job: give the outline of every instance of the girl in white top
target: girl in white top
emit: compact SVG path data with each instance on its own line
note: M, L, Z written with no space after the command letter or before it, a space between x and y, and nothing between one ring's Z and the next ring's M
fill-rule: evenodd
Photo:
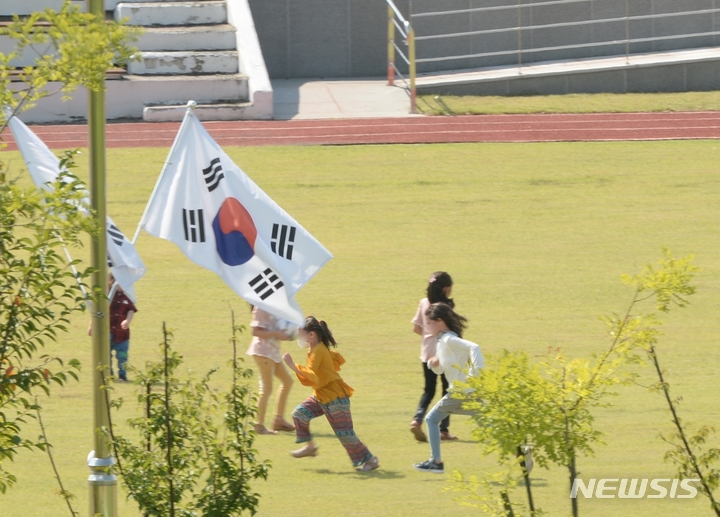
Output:
M450 298L453 284L451 276L447 272L439 271L432 274L428 282L427 291L427 297L420 300L416 314L412 322L414 326L414 332L422 337L420 357L422 365L424 380L424 389L410 427L412 433L418 441L425 442L427 439L422 429L422 422L435 395L436 391L438 375L429 368L427 363L435 354L437 338L428 330L426 312L431 304L443 302L454 308L454 301ZM458 438L449 432L450 419L448 415L440 424L440 435L442 440L454 440ZM443 373L441 379L443 396L447 395L448 383L446 377Z
M252 311L253 318L251 324L253 338L246 354L251 355L257 364L260 378L257 420L255 424L255 431L259 434L275 434L279 431L295 431L295 426L285 420L284 415L289 393L293 383L292 378L282 362L282 356L280 341L289 339L288 333L281 329L282 320L261 309L254 307ZM265 427L265 419L267 407L273 388L273 376L277 377L281 383L277 396L277 407L271 430Z
M437 342L435 355L429 359L427 364L436 375L444 374L450 383L450 391L456 381L464 382L468 375L476 375L483 366L484 362L479 345L461 337L467 323L467 319L458 314L446 303L437 303L430 306L426 311L428 331L435 337ZM431 459L414 465L417 470L436 473L444 473L444 467L440 450L440 422L450 414L473 414L463 408L461 400L452 398L450 394L446 394L425 417L431 449ZM467 375L464 369L468 369Z

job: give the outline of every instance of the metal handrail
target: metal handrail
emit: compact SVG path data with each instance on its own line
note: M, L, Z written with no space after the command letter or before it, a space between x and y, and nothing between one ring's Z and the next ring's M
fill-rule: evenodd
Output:
M707 14L720 13L720 8L715 9L706 9L695 11L688 11L672 13L663 13L652 15L642 15L592 20L585 20L573 22L566 22L518 27L511 27L473 31L454 33L429 35L425 36L417 36L415 41L460 37L483 34L494 34L508 32L514 32L520 29L525 30L534 30L589 25L609 23L624 23L631 21L695 15L702 14Z
M512 10L517 9L517 5L509 5L507 6L497 6L462 9L449 11L427 12L413 14L413 18L432 16L451 15L485 11ZM551 0L544 2L539 2L531 4L525 4L524 7L536 7L552 5L578 3L586 3L594 0Z
M564 22L522 26L521 9L546 6L586 3L592 0L548 0L525 3L519 0L517 4L441 11L414 13L410 12L410 27L415 18L483 12L516 10L518 14L517 27L511 27L442 34L430 34L413 37L413 41L427 41L483 35L517 32L518 36L517 49L447 56L413 59L415 63L428 63L472 58L491 57L517 54L518 66L522 68L523 60L522 55L543 52L583 48L603 47L624 44L626 57L629 63L630 53L630 44L676 40L720 35L720 31L714 31L635 38L631 38L630 23L634 21L681 17L697 15L713 15L720 12L720 8L712 8L666 13L630 15L629 8L629 0L626 0L625 16L592 20L580 20L573 22ZM523 32L568 27L612 23L625 23L625 38L610 40L532 48L523 48ZM389 4L393 1L387 0Z
M386 0L388 7L388 46L387 50L388 54L388 86L395 86L395 75L397 74L404 83L404 87L410 98L410 113L416 113L416 63L415 40L414 30L410 21L406 20L392 0ZM396 51L408 65L409 69L409 78L405 78L395 65ZM403 38L403 42L408 48L406 56L395 40L396 28Z

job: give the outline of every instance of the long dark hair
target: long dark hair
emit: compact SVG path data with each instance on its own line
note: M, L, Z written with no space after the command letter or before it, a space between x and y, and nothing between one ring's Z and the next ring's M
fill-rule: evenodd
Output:
M452 307L445 303L434 303L426 310L425 315L432 320L441 320L445 323L449 330L462 337L463 332L467 326L467 319L463 316L455 312Z
M455 305L454 300L447 297L444 291L446 287L452 287L453 283L451 276L446 272L442 271L438 271L432 274L428 282L427 293L427 298L431 304L440 303L444 303L448 305L453 309Z
M328 348L338 346L332 334L325 321L319 321L313 316L308 316L306 319L305 326L301 329L307 332L316 332L321 342Z

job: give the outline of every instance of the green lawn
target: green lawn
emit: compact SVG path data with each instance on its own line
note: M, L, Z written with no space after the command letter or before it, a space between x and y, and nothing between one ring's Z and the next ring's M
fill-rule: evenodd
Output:
M660 351L676 394L683 394L682 409L687 420L710 424L719 422L717 379L720 357L717 339L720 328L720 173L720 142L711 141L629 143L459 144L454 145L230 148L226 150L250 176L330 250L335 257L297 297L305 311L328 320L345 356L344 379L357 390L352 400L357 433L380 458L381 470L365 476L354 472L325 420L316 420L320 456L296 461L287 454L295 445L291 435L259 437L257 447L274 464L268 481L255 484L262 495L260 517L479 515L478 510L458 505L444 489L449 477L416 473L410 466L429 457L428 445L415 443L407 429L422 388L418 341L409 324L430 272L441 268L453 274L458 310L471 320L467 337L479 343L486 354L506 348L541 354L548 346L563 347L569 355L586 355L607 345L599 314L624 310L632 293L618 281L621 273L634 272L660 256L660 247L667 246L678 256L695 252L700 271L692 307L669 314ZM221 382L227 381L231 306L246 320L248 308L215 275L190 263L173 244L142 234L137 246L149 270L137 287L139 312L133 324L130 357L135 366L158 357L161 321L175 329L175 346L196 374L221 365ZM607 446L578 464L582 477L674 478L674 470L662 460L665 447L657 436L671 429L661 398L636 386L624 388L614 408L597 412L597 426L606 432ZM74 504L83 516L87 513L86 459L92 440L87 316L81 316L53 352L80 359L85 366L80 382L58 390L44 403L46 424L66 486L78 496ZM167 149L115 149L108 151L110 215L131 236L167 154ZM0 499L2 517L59 517L67 514L44 454L24 452L11 468L21 481ZM580 500L582 517L711 515L703 499L691 500ZM452 429L463 440L443 446L446 468L476 474L493 467L493 458L481 458L467 417L453 417ZM552 517L570 514L565 470L533 472L536 502ZM120 516L138 517L134 505L120 497ZM309 394L297 382L290 396L292 406ZM18 153L2 153L16 172L23 168ZM117 384L115 394L131 400L135 387ZM126 404L118 423L137 414L132 404ZM300 359L300 348L289 342L285 347ZM650 383L650 371L644 369L640 383ZM87 249L75 254L86 259Z
M616 94L579 94L524 96L511 97L503 96L461 96L427 95L419 96L417 104L419 112L428 115L495 114L562 113L611 113L694 111L720 111L720 91L704 92Z

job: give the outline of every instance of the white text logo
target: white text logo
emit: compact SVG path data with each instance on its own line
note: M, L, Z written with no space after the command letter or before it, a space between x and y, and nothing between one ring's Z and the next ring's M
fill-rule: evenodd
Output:
M697 497L697 488L691 484L700 480L698 479L641 479L613 478L589 479L587 483L577 477L573 483L570 495L571 498L577 498L578 492L582 493L584 498L608 499L613 498L646 498L650 499L670 497L680 499Z

